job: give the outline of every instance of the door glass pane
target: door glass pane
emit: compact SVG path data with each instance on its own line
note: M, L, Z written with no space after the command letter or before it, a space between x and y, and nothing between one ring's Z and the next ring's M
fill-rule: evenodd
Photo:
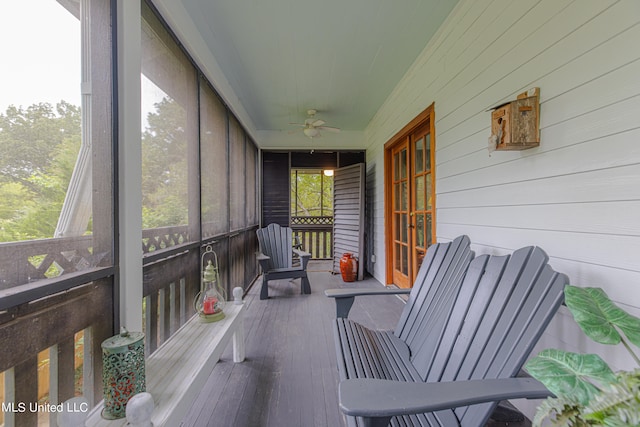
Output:
M396 242L394 251L395 255L395 261L394 266L396 270L400 270L401 268L401 263L402 265L401 258L402 253L401 249L402 247L403 246Z
M401 272L406 275L408 275L408 247L406 246L402 246Z
M421 210L425 210L425 198L424 183L425 175L416 177L415 182L415 210L417 211Z
M401 214L401 225L400 230L401 236L401 240L404 244L408 242L407 227L407 214Z
M426 231L427 245L429 246L433 243L432 240L432 214L428 213L427 216L427 224Z
M400 157L399 153L395 153L393 157L394 180L396 181L399 179L400 175L399 170L400 172Z
M400 162L400 178L406 178L407 176L407 151L408 150L404 149L401 151Z
M417 275L417 270L419 270L421 266L425 256L425 254L427 253L422 250L417 250L416 253L416 258L417 264L416 273Z
M424 214L420 213L416 215L416 246L424 248L425 238L425 221Z
M431 182L431 174L427 174L429 175L426 175L426 209L428 210L432 209L432 194L431 187L432 189Z
M398 183L394 184L394 210L399 210L401 209L401 205L400 201L401 197L401 190L400 185L401 184Z
M431 146L430 141L430 134L425 135L426 143L425 141L426 149L426 171L431 170L431 154L430 150Z
M400 210L407 210L407 183L408 182L405 181L401 182L400 196L401 202Z
M415 174L420 173L424 171L424 140L425 139L421 138L415 142Z
M400 220L401 216L400 214L394 214L394 219L395 225L394 223L395 229L395 237L394 235L395 240L400 240L400 236L401 224Z

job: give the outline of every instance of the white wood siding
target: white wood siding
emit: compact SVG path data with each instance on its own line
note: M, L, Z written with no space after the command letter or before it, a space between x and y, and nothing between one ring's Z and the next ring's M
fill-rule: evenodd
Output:
M431 103L435 101L437 240L451 240L461 233L469 235L477 253L504 253L525 245L540 245L550 256L553 267L569 275L573 285L603 287L613 299L635 314L640 315L640 2L636 0L609 1L601 0L559 1L461 0L440 30L411 67L366 129L368 171L376 173L373 182L375 230L372 239L377 260L373 271L377 279L385 281L383 169L383 144ZM541 87L541 142L538 148L517 152L494 152L490 157L486 148L490 129L489 107L515 98L516 94L535 86ZM634 366L627 354L587 342L565 309L556 318L539 346L599 352L617 369ZM531 417L534 406L517 403Z

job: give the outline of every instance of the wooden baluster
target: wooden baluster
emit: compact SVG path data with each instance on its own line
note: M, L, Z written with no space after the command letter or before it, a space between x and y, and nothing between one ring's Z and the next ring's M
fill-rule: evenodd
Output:
M158 298L159 292L155 292L149 295L148 304L148 324L149 328L146 332L149 337L149 355L158 347Z
M50 363L49 400L52 405L56 405L74 396L75 392L75 341L73 336L53 346L49 350L50 355L49 359ZM57 427L57 421L56 413L52 412L49 415L49 422L51 427Z
M181 326L186 323L187 317L187 310L186 306L187 302L186 295L186 282L185 278L181 278L179 284L180 282L180 288L176 303L179 307L179 311L180 315L179 320L179 325Z
M3 401L6 403L16 402L15 397L15 383L14 368L10 368L3 373L3 378L4 382L0 383L0 387L4 387L4 397ZM3 413L4 417L4 427L15 427L15 417L14 413L9 411Z
M15 401L15 405L26 405L26 411L15 413L15 426L35 426L38 422L38 412L31 409L30 405L37 405L38 399L38 374L37 376L38 364L37 355L34 355L14 367L14 379Z
M157 345L160 346L166 340L167 332L165 328L166 322L166 312L165 307L166 303L165 288L163 288L158 291L158 341Z
M179 300L178 302L179 294L179 283L174 282L169 285L169 300L170 306L169 313L170 317L169 321L170 325L170 332L172 336L179 327L179 321L180 317L179 312Z
M166 288L162 289L162 293L164 300L162 305L160 306L163 313L162 322L163 342L167 340L172 334L171 327L171 295L170 288L172 284L169 284Z

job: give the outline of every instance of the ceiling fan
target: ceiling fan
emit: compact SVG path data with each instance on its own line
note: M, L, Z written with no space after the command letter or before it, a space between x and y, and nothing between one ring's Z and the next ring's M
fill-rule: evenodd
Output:
M335 127L325 126L325 121L320 119L315 119L315 115L318 110L312 109L307 110L308 117L304 123L289 123L292 125L300 126L303 128L302 130L305 135L310 138L320 137L321 135L320 131L326 131L330 132L339 133L340 129Z

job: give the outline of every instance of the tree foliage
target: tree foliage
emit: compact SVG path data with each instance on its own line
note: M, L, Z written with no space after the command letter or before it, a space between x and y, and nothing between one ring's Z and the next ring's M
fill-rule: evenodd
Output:
M142 134L142 184L143 228L150 228L188 224L188 182L186 111L176 102L165 96L162 101L155 104L156 110L147 116L148 127Z
M81 108L61 100L55 107L48 103L37 103L26 108L9 106L5 113L0 113L0 241L7 242L53 237L81 144ZM143 227L148 228L187 224L188 220L186 113L178 103L165 97L147 117L148 126L142 135L143 157L142 161Z
M16 241L52 237L54 232L81 143L81 115L78 107L61 100L55 107L48 103L35 104L26 108L9 106L4 114L0 113L0 241Z
M291 181L292 185L291 194L291 214L295 216L333 216L333 177L328 177L323 175L322 171L314 170L294 170L291 174Z

